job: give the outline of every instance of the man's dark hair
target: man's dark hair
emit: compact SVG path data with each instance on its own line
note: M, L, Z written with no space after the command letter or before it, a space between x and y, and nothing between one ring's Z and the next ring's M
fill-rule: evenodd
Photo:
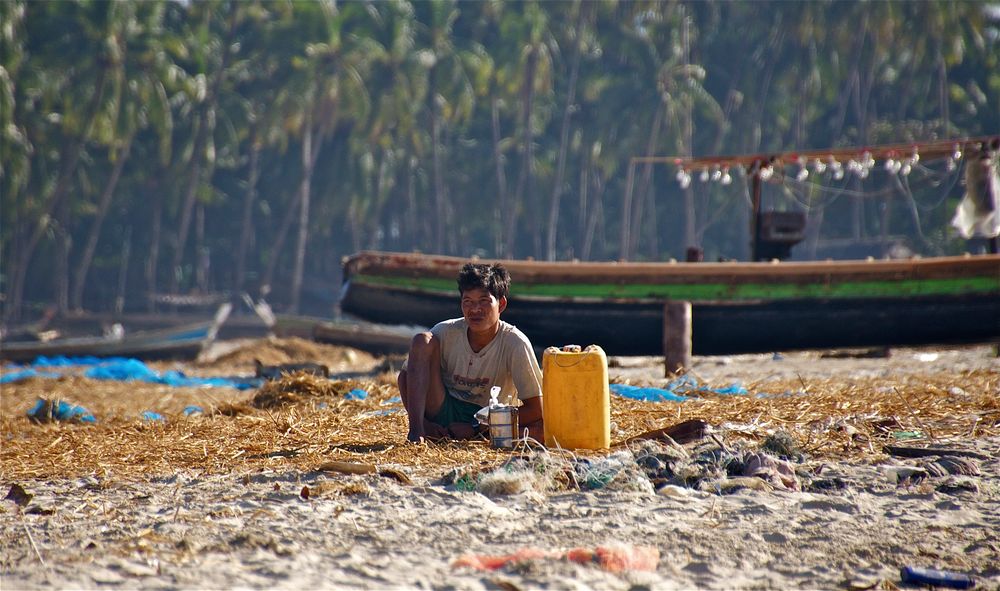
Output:
M510 275L504 266L500 263L488 264L467 263L462 268L458 277L458 286L460 293L477 288L484 288L498 300L508 295L510 283Z

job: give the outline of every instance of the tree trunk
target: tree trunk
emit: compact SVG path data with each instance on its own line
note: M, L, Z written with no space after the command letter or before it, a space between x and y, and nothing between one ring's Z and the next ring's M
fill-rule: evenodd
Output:
M177 293L179 286L179 269L182 265L195 200L203 173L203 153L210 134L214 134L215 111L220 89L230 57L230 50L237 26L240 9L238 2L232 9L228 30L223 45L222 59L218 69L214 74L199 119L192 156L192 161L178 228L176 249L173 257L170 289L171 293ZM210 180L214 166L211 160L206 167L205 177Z
M205 209L204 204L200 203L196 206L195 221L195 250L196 254L195 273L195 285L200 293L207 293L209 289L209 279L210 253L208 247L205 246Z
M588 201L590 169L591 165L589 156L584 161L580 171L577 213L577 221L576 242L577 252L576 256L584 260L583 255L583 244L587 234L588 208L590 207Z
M643 167L643 172L636 193L638 197L634 202L634 211L630 222L632 228L628 250L630 258L638 252L638 244L642 231L642 225L645 220L644 213L645 203L650 200L651 193L650 189L653 165L652 163L646 163ZM646 155L651 156L655 155L658 138L662 125L664 108L661 104L656 111L646 148Z
M429 112L430 116L432 149L433 185L435 204L435 231L434 242L435 252L439 254L445 254L445 233L449 230L446 223L447 209L447 198L445 191L440 150L440 128L435 106L432 99L432 104Z
M603 212L603 195L605 186L601 178L595 174L594 177L594 184L595 192L592 206L582 249L581 256L582 260L591 260L591 252L594 239L599 220Z
M515 247L517 240L516 226L520 210L530 199L530 183L533 155L530 119L533 108L535 70L537 65L537 47L532 47L526 59L525 72L522 89L522 119L521 123L523 136L522 141L522 165L513 201L508 211L505 235L507 242L506 252L508 256L512 257L516 256Z
M188 234L198 187L201 181L202 155L207 134L207 115L203 114L199 122L192 154L192 160L178 227L177 239L171 265L170 293L178 293L180 283L179 270L183 261Z
M314 132L311 119L309 117L303 137L302 157L303 173L300 183L299 191L300 195L299 199L300 203L298 225L299 225L292 282L292 288L290 308L291 314L297 314L299 310L301 288L303 283L304 265L308 228L311 186L311 179L314 165L316 161L313 144L313 138ZM320 147L316 146L315 152L318 153Z
M265 291L270 291L271 286L278 259L289 231L293 222L301 200L301 191L296 191L281 223L277 234L275 238L272 242L272 246L261 282L261 288Z
M568 143L570 120L574 106L581 52L581 45L580 38L585 11L585 6L578 0L577 5L578 13L575 29L576 35L566 101L561 126L559 150L557 160L557 165L549 211L546 247L546 260L552 261L556 260L556 242L562 187Z
M69 205L68 200L62 200L56 212L55 236L56 262L54 276L54 299L59 315L64 316L68 313L69 305L69 284L70 280L69 255L71 248L71 237L68 230L69 218Z
M257 198L257 183L259 176L259 157L261 150L260 144L255 140L252 146L250 156L248 185L244 200L241 222L240 240L235 263L235 272L233 286L235 296L243 292L246 272L246 260L252 236L253 220L253 208Z
M118 315L122 314L125 304L125 297L127 285L127 273L131 250L131 244L132 228L130 225L126 230L125 236L122 248L118 280L118 284L114 307L114 314Z
M407 173L406 198L409 215L404 218L403 227L407 229L409 237L410 250L417 249L422 242L420 230L425 224L418 224L417 221L422 219L416 194L416 160L411 156L408 158Z
M30 236L21 253L14 270L8 305L6 312L7 320L20 318L23 293L28 269L37 246L48 227L48 220L67 195L71 180L75 172L83 149L104 94L107 80L106 68L101 70L94 93L85 113L85 127L78 138L67 146L60 159L61 164L59 177L53 190L45 201L44 213L40 216Z
M84 249L75 274L70 303L73 309L77 311L82 311L82 300L87 278L105 218L125 164L129 157L134 137L134 132L126 140L123 148L116 161L111 174L99 199L98 210L90 229Z
M159 252L162 235L162 214L164 197L159 182L160 176L158 175L157 182L153 183L153 189L154 201L150 235L151 235L149 253L145 267L147 294L147 310L152 313L156 311L156 302L152 296L156 294L158 287L157 283Z
M498 199L494 211L494 248L496 256L503 257L510 255L505 249L506 244L504 231L506 215L508 215L509 206L504 169L504 162L501 147L501 139L498 101L495 94L491 97L491 116L493 148Z
M628 165L625 193L622 202L622 210L620 224L619 249L619 260L626 261L630 259L629 246L631 242L630 233L631 232L632 204L634 196L636 163L632 160Z

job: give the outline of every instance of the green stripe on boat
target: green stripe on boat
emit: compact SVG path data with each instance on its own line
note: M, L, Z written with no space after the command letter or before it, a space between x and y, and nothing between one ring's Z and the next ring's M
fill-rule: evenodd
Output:
M758 283L736 284L711 283L701 284L571 284L515 284L511 290L513 296L532 296L581 298L707 300L751 300L772 299L883 297L951 295L1000 293L1000 281L995 277L975 277L948 279L920 279L841 282L832 285L812 283L808 284L768 284ZM370 275L354 275L350 280L362 285L396 288L446 295L457 295L457 286L453 279L390 277Z

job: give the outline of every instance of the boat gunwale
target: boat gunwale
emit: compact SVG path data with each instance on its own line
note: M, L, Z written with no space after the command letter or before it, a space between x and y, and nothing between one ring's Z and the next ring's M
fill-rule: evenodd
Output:
M740 284L749 281L781 281L791 283L845 282L856 280L880 280L889 281L971 277L996 279L1000 291L1000 255L964 255L929 259L844 261L795 261L775 263L761 262L701 262L697 263L663 262L557 262L497 259L523 284L535 284L558 279L561 283L591 277L600 277L604 283L621 282L659 284L701 282L714 278L718 283ZM462 265L474 259L446 256L363 251L344 260L345 278L360 274L374 274L397 277L437 277L453 279Z

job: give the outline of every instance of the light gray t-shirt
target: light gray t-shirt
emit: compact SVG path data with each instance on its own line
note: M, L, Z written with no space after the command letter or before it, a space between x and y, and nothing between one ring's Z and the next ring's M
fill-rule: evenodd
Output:
M464 318L456 318L438 323L430 331L440 339L442 351L442 376L446 392L457 399L487 407L490 401L489 391L495 384L502 388L499 400L509 404L516 398L522 400L540 396L542 392L541 386L542 374L528 338L514 326L501 320L498 334L488 345L478 352L473 351L468 341L467 324Z

